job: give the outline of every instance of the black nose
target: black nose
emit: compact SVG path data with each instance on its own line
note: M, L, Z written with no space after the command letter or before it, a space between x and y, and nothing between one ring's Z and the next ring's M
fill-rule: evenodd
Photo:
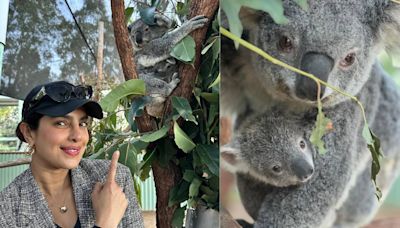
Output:
M305 181L313 174L314 170L313 166L309 164L306 160L302 159L300 159L293 162L291 167L294 174L298 177L300 181Z
M333 67L334 62L332 58L324 54L312 52L309 52L304 55L301 62L301 70L312 74L323 81L327 81L329 74ZM314 101L317 99L317 85L315 81L309 78L302 75L298 75L296 82L296 94L299 98ZM321 86L321 96L323 95L325 88L324 86Z
M142 33L138 32L135 37L136 44L142 44L143 42L143 38Z

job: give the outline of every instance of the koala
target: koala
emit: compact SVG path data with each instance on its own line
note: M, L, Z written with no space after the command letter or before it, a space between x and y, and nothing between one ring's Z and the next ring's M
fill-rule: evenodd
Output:
M400 91L382 69L376 59L378 52L384 48L394 51L400 50L400 5L388 0L344 1L325 1L308 0L308 10L301 9L294 1L283 0L284 15L290 20L287 24L276 24L267 13L246 9L241 11L244 32L243 37L283 62L308 72L349 94L358 98L363 104L369 126L379 138L385 156L381 161L381 170L376 179L384 197L400 171L400 143L398 139L400 135L399 105ZM254 227L358 227L368 224L379 207L381 201L376 200L375 189L370 178L371 155L362 136L364 125L363 115L355 102L333 90L322 86L320 94L324 112L332 121L334 129L322 138L328 151L324 156L317 153L314 159L314 172L311 178L303 184L284 187L275 186L239 173L238 184L244 205L255 220ZM241 46L237 51L229 40L222 39L221 56L221 101L222 113L232 113L235 121L234 135L246 120L252 117L246 114L252 109L260 115L270 116L275 106L299 116L316 109L317 87L313 81L269 62L256 54L246 50ZM265 142L265 137L255 137L253 141ZM287 131L298 129L298 125L287 126ZM354 211L358 215L353 218L346 211ZM284 135L279 142L286 144ZM304 118L305 124L310 120ZM291 114L288 119L294 118Z
M245 120L236 131L233 141L229 147L223 155L223 157L229 156L233 159L226 161L230 162L229 166L232 171L249 175L258 180L267 184L280 187L302 184L310 179L314 171L313 157L315 154L315 150L308 139L310 136L312 126L300 118L288 118L280 111L276 111L266 115L256 115ZM284 138L285 143L282 143L282 138ZM260 138L264 140L257 140Z
M175 59L169 55L175 45L179 43L183 38L193 31L204 26L208 20L204 15L196 16L185 22L179 27L172 30L173 26L173 21L161 14L154 14L155 25L148 25L141 19L137 20L128 27L131 42L133 46L138 77L146 82L146 93L152 98L150 102L146 107L148 114L157 117L162 117L163 105L165 100L172 92L176 87L180 80L178 76L178 71Z

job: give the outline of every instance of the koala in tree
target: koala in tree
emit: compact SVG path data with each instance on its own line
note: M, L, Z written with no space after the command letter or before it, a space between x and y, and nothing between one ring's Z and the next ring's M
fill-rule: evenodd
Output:
M388 0L344 1L324 1L308 0L308 10L303 10L293 1L285 0L283 4L285 15L290 21L286 24L276 24L268 14L248 9L241 12L245 38L278 59L310 73L349 94L358 98L364 105L369 126L380 139L385 157L381 161L381 170L377 178L378 186L382 189L384 197L400 171L400 121L398 115L400 108L400 91L382 69L376 59L377 53L385 47L392 51L400 50L400 5ZM362 114L358 106L348 98L328 88L322 87L321 96L325 114L333 121L334 130L323 137L327 151L326 155L316 155L314 159L314 173L310 180L301 185L285 187L277 187L260 182L246 176L239 181L241 195L249 196L243 203L255 220L254 227L357 227L367 224L373 216L381 201L376 201L375 192L371 180L365 177L370 175L371 155L362 136L364 125ZM236 128L247 119L248 109L269 116L276 106L291 112L295 112L300 116L315 109L317 96L317 87L314 81L271 63L256 54L250 52L241 47L236 51L231 43L222 39L222 51L221 108L235 114ZM358 215L353 218L345 211L353 211ZM261 137L254 140L266 140ZM286 143L283 137L280 142Z
M316 151L308 139L310 136L312 125L298 117L289 118L281 111L275 111L267 115L256 115L248 118L237 127L233 141L229 146L225 146L225 151L222 156L227 158L228 168L235 173L241 173L249 175L258 180L267 184L280 187L302 184L310 179L314 171L313 157Z
M128 27L129 32L134 51L136 67L139 78L145 81L146 85L146 92L152 99L146 107L148 113L153 116L160 117L162 114L164 100L173 92L179 82L178 72L175 59L170 56L172 49L186 36L193 31L204 26L208 20L205 16L200 15L196 16L185 22L178 28L173 29L173 21L163 15L156 13L154 17L155 25L147 25L142 19L138 19Z

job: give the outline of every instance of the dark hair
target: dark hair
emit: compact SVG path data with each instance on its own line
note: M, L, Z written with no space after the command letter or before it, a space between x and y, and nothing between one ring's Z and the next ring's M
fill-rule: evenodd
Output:
M39 123L40 119L45 115L37 113L33 113L30 115L24 120L20 123L24 122L28 125L31 130L37 130L39 126ZM21 141L26 142L26 141L21 131L20 130L20 125L19 123L15 131L17 136Z

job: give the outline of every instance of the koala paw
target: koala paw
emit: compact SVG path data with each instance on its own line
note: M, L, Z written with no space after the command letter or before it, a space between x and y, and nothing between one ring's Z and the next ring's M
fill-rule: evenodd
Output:
M180 81L178 73L175 72L172 77L172 79L170 83L169 81L169 86L170 84L172 88L175 88L178 84Z
M191 28L194 30L202 27L208 22L208 18L203 15L200 15L196 16L192 18L188 21L185 23L189 23Z

